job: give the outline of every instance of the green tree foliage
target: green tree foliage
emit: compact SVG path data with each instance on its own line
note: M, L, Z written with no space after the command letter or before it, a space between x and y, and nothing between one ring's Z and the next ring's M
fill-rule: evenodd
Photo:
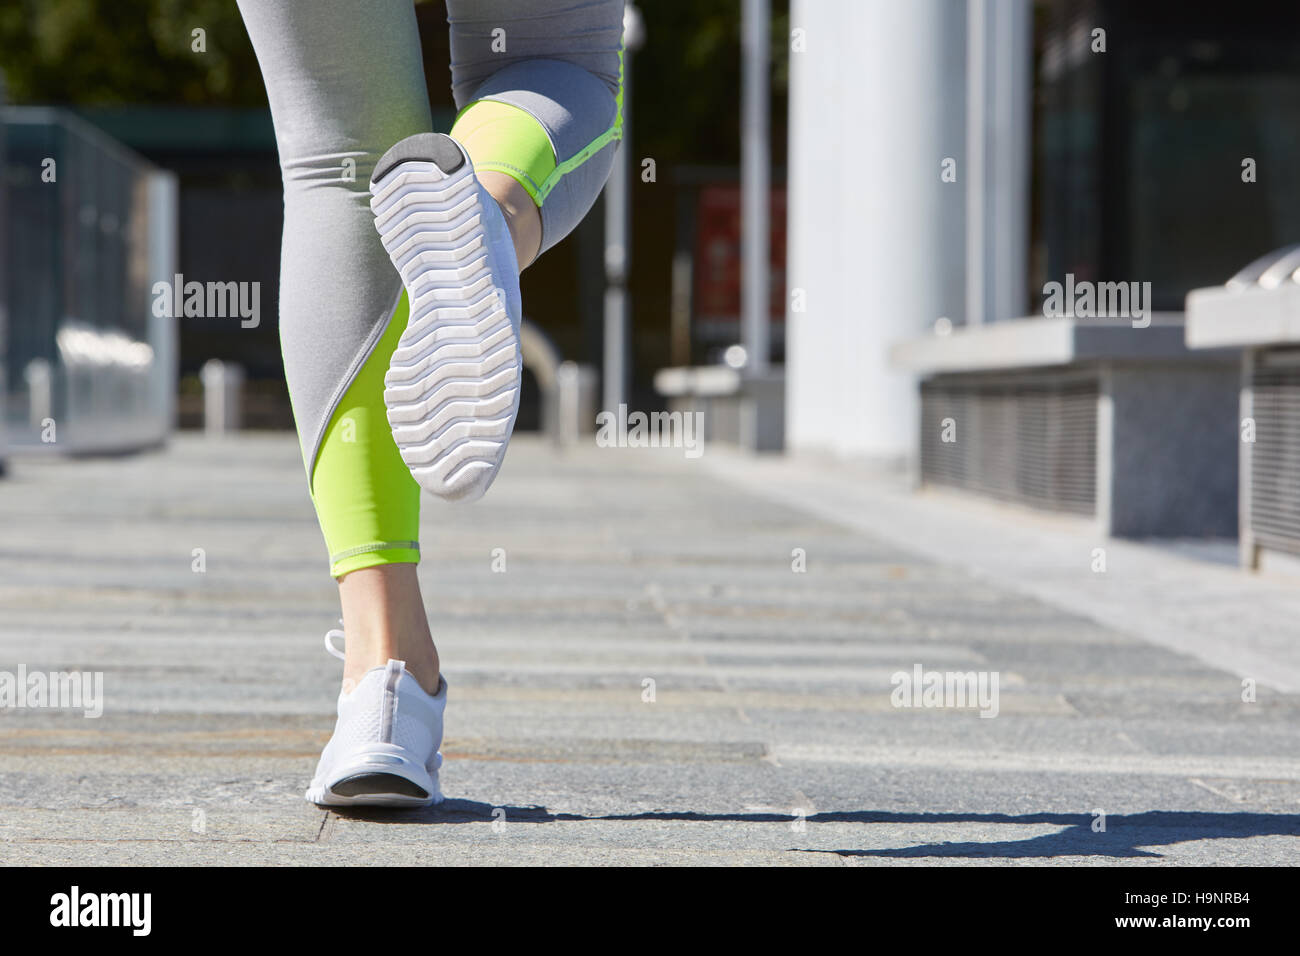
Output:
M84 105L143 104L254 106L265 104L265 94L253 52L234 0L6 0L0 7L0 69L5 75L10 102ZM204 29L206 53L193 52L192 30Z
M637 154L713 164L738 164L741 75L741 0L643 0L638 4L646 24L646 45L635 54L633 104ZM788 3L775 0L772 5L772 101L774 117L783 117L788 70L789 26ZM773 128L773 161L779 164L785 160L784 128Z
M125 104L260 107L267 103L257 62L234 0L5 0L0 5L0 67L6 78L10 102L92 106ZM654 155L661 163L686 162L733 164L739 161L740 57L740 0L641 0L648 42L634 57L633 127L639 155ZM774 0L772 33L773 115L783 117L789 31L788 2ZM784 129L773 126L774 162L784 162ZM194 52L192 30L205 30L206 52ZM430 9L423 23L441 22L441 11ZM429 63L429 75L445 75L445 65ZM430 7L441 8L441 0L430 0Z

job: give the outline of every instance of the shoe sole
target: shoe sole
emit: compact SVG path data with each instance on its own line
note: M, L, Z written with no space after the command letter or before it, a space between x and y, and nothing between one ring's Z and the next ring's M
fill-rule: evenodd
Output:
M380 162L370 186L372 211L383 244L402 279L410 305L409 319L384 377L387 415L399 453L422 488L443 499L467 501L483 495L499 471L517 414L521 389L522 359L518 335L508 315L504 290L498 286L490 265L484 214L473 169L450 137L424 133L401 141Z
M305 795L310 802L324 806L425 807L442 802L444 798L439 788L437 772L427 775L423 781L412 780L409 776L372 769L359 768L324 786L314 781Z

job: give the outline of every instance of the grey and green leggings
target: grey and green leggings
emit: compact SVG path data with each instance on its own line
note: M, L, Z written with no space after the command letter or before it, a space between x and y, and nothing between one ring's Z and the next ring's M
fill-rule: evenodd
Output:
M412 0L238 0L266 84L282 168L285 208L281 256L280 334L287 381L313 499L336 577L367 566L418 561L419 490L391 439L382 397L384 372L406 322L406 295L373 225L367 186L374 164L391 145L410 135L433 131ZM468 153L476 169L503 172L520 183L540 208L543 252L570 232L590 209L609 173L622 128L622 0L447 0L453 94L459 113L449 135L473 141Z

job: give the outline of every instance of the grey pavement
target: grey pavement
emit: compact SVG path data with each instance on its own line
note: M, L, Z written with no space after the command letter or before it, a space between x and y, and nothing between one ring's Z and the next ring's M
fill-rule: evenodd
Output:
M450 687L442 806L428 811L325 813L301 797L330 728L340 666L320 646L338 608L292 435L252 435L216 441L186 434L162 451L116 459L18 459L0 486L0 671L102 671L104 715L41 708L0 709L0 862L11 864L862 864L1294 864L1300 848L1300 697L1290 679L1296 644L1271 624L1288 613L1286 584L1249 582L1233 569L1165 550L1114 544L1107 592L1074 550L1089 540L1076 526L1050 527L1009 509L992 514L808 464L645 449L583 449L560 454L536 438L518 437L491 493L467 508L425 501L421 577ZM894 707L890 676L919 664L927 671L997 673L1000 691L996 718L967 707ZM1201 619L1143 612L1144 595L1189 576L1214 621L1180 647L1178 634ZM1256 700L1242 701L1242 679L1257 674Z

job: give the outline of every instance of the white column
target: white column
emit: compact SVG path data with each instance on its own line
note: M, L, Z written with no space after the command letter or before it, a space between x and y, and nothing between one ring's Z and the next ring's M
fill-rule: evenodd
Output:
M967 291L966 322L975 324L1021 317L1027 312L1028 236L1030 172L1030 103L1032 88L1032 12L1029 0L969 0L967 71Z
M962 157L965 7L945 0L792 0L791 28L803 31L804 52L791 51L788 268L787 447L896 462L910 456L916 440L918 395L915 377L888 367L887 352L891 343L928 332L938 318L961 308L963 263L961 163L956 184L941 181L943 159ZM802 293L807 311L796 311Z

